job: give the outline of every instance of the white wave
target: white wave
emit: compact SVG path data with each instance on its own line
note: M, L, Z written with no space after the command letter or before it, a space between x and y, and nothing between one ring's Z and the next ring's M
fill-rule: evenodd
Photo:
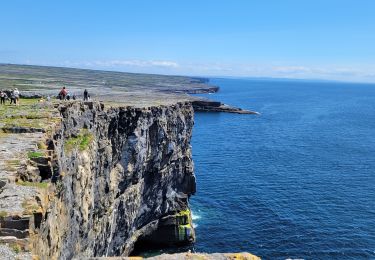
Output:
M193 212L191 213L192 217L192 220L196 220L201 219L201 216L196 214Z

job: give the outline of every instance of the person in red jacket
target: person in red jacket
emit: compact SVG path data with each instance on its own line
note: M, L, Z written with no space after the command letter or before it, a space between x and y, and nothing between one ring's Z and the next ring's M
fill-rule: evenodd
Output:
M66 87L63 87L59 93L59 95L58 95L60 100L65 100L66 96L67 96L68 92L66 89Z

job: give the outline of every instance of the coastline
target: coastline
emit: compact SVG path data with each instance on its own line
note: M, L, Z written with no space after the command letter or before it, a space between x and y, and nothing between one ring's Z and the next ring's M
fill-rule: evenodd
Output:
M29 255L67 258L85 256L111 256L130 255L137 244L145 242L173 246L190 244L196 239L188 199L196 193L196 184L190 144L194 122L194 101L196 111L206 111L238 113L250 113L238 108L233 108L214 101L203 101L187 94L186 89L195 93L218 91L218 87L187 78L172 80L191 82L189 86L176 84L169 92L170 84L164 81L163 86L135 89L133 85L122 87L101 87L96 95L97 86L89 85L101 72L96 72L89 77L86 70L63 70L60 84L53 83L58 79L56 69L61 73L61 68L32 68L25 75L24 66L12 66L13 75L6 74L0 65L0 83L8 89L21 88L21 101L19 106L3 105L0 112L0 140L10 149L3 149L0 153L4 163L0 164L0 170L3 204L0 208L0 240L23 253L27 251ZM41 101L40 97L54 94L64 84L70 84L70 91L77 91L86 88L95 95L92 101ZM129 84L135 79L122 79L123 75L117 80ZM150 79L136 79L150 82L156 78L153 74ZM39 88L41 80L45 80L45 89ZM186 94L174 94L179 90Z

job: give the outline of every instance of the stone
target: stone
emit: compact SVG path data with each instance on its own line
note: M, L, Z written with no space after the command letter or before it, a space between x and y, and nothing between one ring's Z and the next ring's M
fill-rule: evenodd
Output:
M64 176L59 176L56 182L60 188L58 195L52 199L47 209L48 215L40 224L40 229L32 231L37 234L32 241L35 254L53 258L68 258L86 256L108 256L129 255L137 241L147 237L151 238L153 234L165 233L168 237L164 244L188 244L194 241L194 232L191 222L188 200L195 190L195 179L192 163L190 142L193 124L193 110L190 103L180 103L170 106L160 106L149 109L103 106L98 102L72 102L64 104L59 107L62 117L62 126L55 138L55 152L57 159L59 172L64 172ZM89 141L85 144L84 135Z

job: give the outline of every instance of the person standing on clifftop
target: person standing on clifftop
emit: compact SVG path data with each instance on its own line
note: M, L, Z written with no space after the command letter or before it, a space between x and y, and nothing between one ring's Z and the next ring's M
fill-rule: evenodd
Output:
M4 91L0 91L0 104L4 104L5 106L5 101L7 97L7 95Z
M60 100L65 100L66 97L68 92L67 93L66 87L63 87L59 93L58 97L59 97Z
M88 101L88 92L86 88L84 91L84 101Z
M12 91L10 95L10 104L11 104L15 103L13 104L17 105L16 90L15 89L13 90Z
M18 106L20 101L19 97L20 99L20 93L17 88L15 88L13 93L14 95L15 100L15 104Z

